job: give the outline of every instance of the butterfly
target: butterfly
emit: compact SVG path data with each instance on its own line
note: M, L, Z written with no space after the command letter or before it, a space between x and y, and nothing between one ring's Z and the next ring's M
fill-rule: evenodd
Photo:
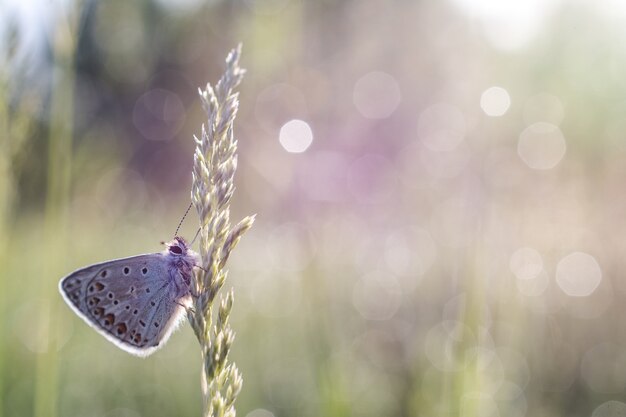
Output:
M75 271L63 278L59 283L60 293L72 310L88 324L121 349L138 356L148 356L165 344L173 331L178 325L191 301L191 280L194 267L200 266L200 257L183 238L177 237L167 243L164 252L141 255L98 263Z

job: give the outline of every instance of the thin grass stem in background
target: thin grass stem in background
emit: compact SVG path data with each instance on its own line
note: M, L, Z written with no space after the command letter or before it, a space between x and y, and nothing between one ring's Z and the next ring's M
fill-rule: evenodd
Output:
M220 297L218 305L214 307L215 299L223 285L227 275L225 267L230 254L243 234L252 226L254 216L246 217L233 227L230 222L230 201L234 192L234 176L237 165L237 143L234 138L233 124L238 108L238 94L234 91L241 81L245 72L239 66L240 47L230 52L226 60L227 68L214 89L209 83L200 93L203 107L207 114L207 122L202 127L200 138L195 137L196 146L194 155L193 178L191 197L200 217L200 251L202 267L197 269L192 284L194 295L193 309L189 309L188 318L201 346L203 366L202 373L203 417L235 417L234 403L241 389L243 380L235 364L228 360L228 354L234 339L234 333L228 322L235 295L232 290Z
M44 261L46 276L60 276L64 268L58 261L67 257L59 255L59 251L67 247L68 205L70 191L71 175L75 72L74 61L76 45L76 26L78 14L70 9L64 19L58 20L53 42L54 58L52 96L51 94L47 176L47 189L44 224ZM38 327L42 353L38 354L36 366L34 404L34 417L53 417L57 415L58 377L58 348L57 344L58 324L57 320L58 304L56 294L56 281L43 279L41 285L41 304L39 308Z
M10 142L11 130L9 126L8 95L6 92L8 83L5 79L4 73L0 72L0 277L6 277L8 256L6 256L10 213L10 208L14 199L14 185L12 179L11 159L12 155L11 148L12 143ZM5 344L0 344L0 416L3 416L4 405L4 394ZM5 309L7 286L5 285L6 279L0 279L0 317L6 317ZM6 340L5 320L0 320L0 340ZM6 101L1 99L6 97Z

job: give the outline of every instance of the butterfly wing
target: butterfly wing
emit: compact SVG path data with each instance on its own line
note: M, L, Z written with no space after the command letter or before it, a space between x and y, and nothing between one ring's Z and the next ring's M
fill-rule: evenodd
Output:
M108 339L127 352L140 356L147 356L165 343L183 315L184 309L181 304L185 305L189 301L185 297L178 299L176 293L167 257L161 253L156 253L109 261L80 269L63 278L59 284L60 291L67 303L85 321Z

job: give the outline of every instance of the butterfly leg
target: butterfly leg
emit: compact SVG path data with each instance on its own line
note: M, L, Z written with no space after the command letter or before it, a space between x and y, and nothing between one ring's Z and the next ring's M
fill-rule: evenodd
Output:
M188 313L195 314L195 309L192 307L183 304L178 302L179 301L174 301L176 304L184 308L187 314Z
M195 267L205 272L205 273L209 271L203 267L199 265L195 265L194 267Z

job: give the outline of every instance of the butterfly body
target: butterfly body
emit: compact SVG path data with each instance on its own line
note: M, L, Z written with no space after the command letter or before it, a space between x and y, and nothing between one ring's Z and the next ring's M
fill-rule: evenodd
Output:
M86 322L109 340L127 352L140 356L146 356L152 353L165 343L184 315L185 311L191 300L191 280L194 267L199 265L199 256L191 250L182 238L177 237L167 244L167 248L163 252L136 256L99 263L75 271L62 279L59 284L61 294L70 307Z

